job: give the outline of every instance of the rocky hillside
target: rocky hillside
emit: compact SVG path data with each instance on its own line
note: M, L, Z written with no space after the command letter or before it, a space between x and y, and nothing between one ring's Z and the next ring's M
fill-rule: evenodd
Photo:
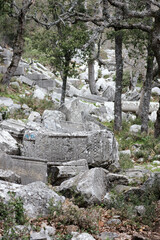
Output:
M160 222L159 201L160 197L160 164L159 139L155 140L153 136L153 127L156 117L156 112L158 108L157 95L160 95L160 89L156 87L152 89L152 101L150 105L150 123L149 135L140 134L140 121L136 115L139 105L141 86L139 81L132 92L128 90L127 85L129 78L126 65L125 79L126 83L123 88L122 108L123 112L123 132L113 134L115 82L115 64L114 51L108 48L107 52L107 68L95 66L97 80L96 85L99 95L92 95L89 91L87 66L81 63L80 59L75 59L78 64L78 78L68 78L66 101L64 106L60 107L61 88L62 83L59 77L54 75L49 69L37 62L21 61L9 87L0 85L0 193L1 200L0 205L0 227L1 239L30 239L34 240L47 239L65 240L69 239L76 240L130 239L134 240L139 239L160 239L160 234L159 230ZM12 56L12 49L0 48L0 79L4 74Z

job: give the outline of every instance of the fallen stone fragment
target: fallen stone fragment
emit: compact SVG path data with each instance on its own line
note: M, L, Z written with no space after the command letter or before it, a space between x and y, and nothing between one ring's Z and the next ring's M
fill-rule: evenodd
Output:
M1 130L0 133L0 151L2 151L11 155L15 155L17 154L18 156L19 152L19 149L17 141L13 138L9 132L5 130Z
M81 233L81 234L77 232L72 232L73 237L72 238L71 240L95 240L95 238L93 238L90 234L86 233Z
M4 170L0 169L0 180L1 180L14 183L20 184L21 182L21 177L16 174L12 171L8 170Z
M108 172L107 170L100 168L94 168L84 173L80 173L76 176L68 180L63 182L60 186L59 189L62 194L67 197L72 197L72 193L74 196L74 193L78 195L82 196L84 205L85 204L93 204L102 202L102 200L107 191L107 189L109 185L106 181L106 179Z

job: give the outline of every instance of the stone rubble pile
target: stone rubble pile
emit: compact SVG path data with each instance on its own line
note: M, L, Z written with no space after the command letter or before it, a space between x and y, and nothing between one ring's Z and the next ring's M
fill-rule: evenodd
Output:
M99 95L91 95L87 82L88 76L86 65L79 66L79 79L68 78L66 102L63 106L56 110L50 110L46 109L42 114L31 109L25 104L20 104L15 102L10 98L0 97L0 108L6 108L0 114L0 195L6 203L10 198L8 194L9 191L14 192L16 197L21 197L24 203L25 214L29 217L37 217L39 214L44 216L48 214L49 203L52 199L56 205L64 202L65 197L70 198L76 195L83 198L82 202L85 206L100 203L110 204L112 200L112 192L113 186L117 193L123 193L127 197L131 192L139 196L144 194L150 189L160 192L160 173L153 174L149 171L143 169L139 170L134 168L124 172L119 172L119 159L118 144L113 133L97 121L97 117L101 122L110 121L114 120L114 106L115 84L113 80L115 72L115 62L114 51L108 49L108 68L101 69L101 77L96 81L96 85ZM32 88L30 92L26 91L22 97L32 94L34 98L41 100L45 99L54 103L58 105L60 101L62 82L54 76L54 74L38 62L28 63L21 59L15 75L15 82L10 83L18 88L19 82L26 84ZM124 94L123 93L122 104L123 117L126 121L135 120L139 105L140 93L137 88ZM41 228L40 232L30 231L30 239L33 240L43 239L50 240L54 239L55 229L46 226ZM0 73L4 73L11 61L12 55L12 49L0 48L0 57L3 62L2 67L0 64ZM25 122L20 120L10 119L5 119L5 113L8 112L12 113L20 109L29 117ZM72 236L72 240L94 240L92 236L86 233L81 233L73 232ZM156 114L159 104L155 102L151 102L150 107L150 119L154 122L156 118ZM46 185L47 181L58 189L58 191L66 197L60 196ZM140 125L132 125L129 132L137 133L140 129ZM159 95L160 89L156 87L151 92ZM131 152L121 152L130 158ZM140 214L142 209L139 205L136 211ZM135 184L139 183L139 187L131 187L130 184ZM96 73L97 79L99 69L98 65L96 65ZM144 177L149 180L143 182Z

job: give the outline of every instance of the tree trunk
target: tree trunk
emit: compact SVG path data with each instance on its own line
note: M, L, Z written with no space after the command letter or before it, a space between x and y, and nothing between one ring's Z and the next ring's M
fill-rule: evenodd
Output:
M18 66L19 62L21 58L24 47L24 37L26 21L26 15L30 7L33 3L35 1L23 0L22 3L22 7L19 11L18 18L18 26L17 33L14 46L13 49L13 54L11 63L3 77L3 79L2 83L8 85L10 84L10 81L16 70Z
M95 73L94 64L94 60L90 59L89 61L88 59L88 76L89 86L91 93L92 94L97 95L97 93L95 81Z
M68 72L69 70L70 59L67 59L65 63L64 71L63 72L61 78L62 76L63 85L62 83L62 88L61 99L60 106L62 106L65 102L66 89L67 83Z
M145 79L144 86L143 91L144 91L143 95L142 104L142 110L141 117L142 123L141 128L141 132L148 132L148 121L149 109L151 93L152 84L153 74L153 65L154 55L152 49L151 40L150 38L147 50L148 51L147 64L146 81Z
M160 40L159 42L160 36L160 16L158 15L159 16L155 17L154 27L152 33L152 48L158 64L158 72L160 75ZM157 112L157 117L154 127L154 135L157 139L160 135L160 100L159 103L159 108Z
M94 58L95 60L95 45L93 42L92 46L90 59L88 61L88 78L89 86L91 94L93 94L97 95L96 85L95 80L95 71L94 66L95 62Z
M154 137L157 138L160 136L160 100L159 103L159 108L157 112L157 117L154 127Z
M122 128L122 112L121 99L122 89L123 71L123 65L122 48L122 41L123 39L122 34L121 32L117 32L115 38L115 48L116 66L116 88L115 95L114 112L114 130L116 131L120 131Z

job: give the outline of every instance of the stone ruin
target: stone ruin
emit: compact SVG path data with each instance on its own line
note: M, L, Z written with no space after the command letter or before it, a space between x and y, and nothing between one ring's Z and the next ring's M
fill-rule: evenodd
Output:
M4 131L10 134L10 142L4 142L1 135L0 149L4 149L3 146L5 145L6 149L10 149L9 156L1 157L0 168L5 170L8 169L13 171L21 176L23 185L37 180L47 182L47 176L49 177L51 182L55 184L65 179L65 180L76 175L80 172L88 170L88 168L101 167L114 171L119 168L118 145L112 132L106 129L89 131L65 132L58 132L42 127L38 130L27 129L27 125L23 124L22 125L14 120L5 120L8 121L7 125L4 120L1 124L1 128L5 128ZM14 149L11 140L12 138L14 143ZM16 146L18 150L19 154L15 151ZM65 128L67 125L67 120L65 123ZM68 126L72 126L70 122ZM15 141L20 139L17 141L15 146ZM10 144L12 147L8 148ZM18 148L18 143L20 147Z

